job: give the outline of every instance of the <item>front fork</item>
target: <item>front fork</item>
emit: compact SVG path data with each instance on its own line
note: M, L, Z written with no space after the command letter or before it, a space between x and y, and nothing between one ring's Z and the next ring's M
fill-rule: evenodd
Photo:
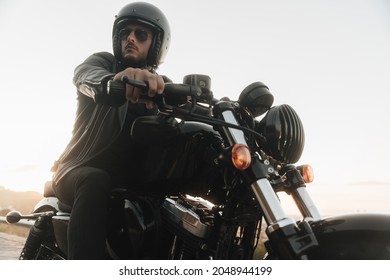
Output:
M306 218L298 224L291 218L286 215L272 186L267 178L270 167L260 160L256 158L255 162L252 165L246 172L249 175L247 179L254 178L258 178L251 184L251 188L264 213L264 217L268 225L266 230L269 240L266 246L269 253L277 257L285 259L302 259L306 258L306 252L310 249L318 245L317 240ZM301 200L301 203L309 203L310 207L300 207L304 211L307 217L314 219L319 219L319 214L304 188L299 188L294 194L296 200Z
M318 245L317 240L308 222L304 219L299 225L291 218L286 215L274 190L268 179L270 174L274 172L273 168L266 162L255 156L254 161L248 169L242 172L247 182L251 182L251 188L259 204L263 211L265 219L268 225L267 234L269 238L268 249L270 253L280 258L287 259L300 259L305 258L305 254L309 249ZM316 220L320 218L319 214L309 196L304 188L297 188L292 193L295 202L301 205L300 210L304 217L309 217ZM240 106L237 104L233 104L229 102L222 102L214 106L214 114L230 124L238 126L239 124L233 112L235 107ZM243 144L247 146L246 138L242 130L230 127L223 127L221 133L232 147L235 144Z

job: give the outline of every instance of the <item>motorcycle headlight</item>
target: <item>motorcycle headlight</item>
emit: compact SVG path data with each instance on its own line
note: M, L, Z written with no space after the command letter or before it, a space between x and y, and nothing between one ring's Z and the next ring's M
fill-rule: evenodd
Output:
M266 147L263 147L264 151L269 153L272 157L285 163L296 163L300 158L303 151L305 138L303 125L299 117L295 111L291 106L285 104L271 108L259 123L256 130L262 134L267 140Z

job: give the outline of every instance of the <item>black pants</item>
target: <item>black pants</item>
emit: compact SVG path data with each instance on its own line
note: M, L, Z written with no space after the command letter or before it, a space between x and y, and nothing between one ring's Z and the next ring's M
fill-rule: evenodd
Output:
M170 155L171 150L164 147L159 148L139 149L127 154L126 158L138 159L127 162L121 162L115 165L106 163L113 161L106 160L96 161L90 164L93 166L81 166L71 171L67 174L56 184L55 189L56 194L60 201L72 207L68 231L68 259L101 259L105 258L105 253L106 227L108 215L110 193L113 188L117 187L130 189L135 192L148 194L155 193L168 193L168 186L172 192L182 184L175 187L173 182L165 185L161 184L148 184L151 182L165 181L165 175L170 173L171 167L175 161L176 154ZM179 163L177 169L181 169L183 165ZM172 150L177 152L175 146Z
M109 197L113 182L110 175L105 171L101 169L92 167L84 166L75 169L66 175L55 187L56 194L62 202L72 206L71 215L68 230L68 259L86 259L90 260L97 259L104 259L105 253L106 221L107 221Z

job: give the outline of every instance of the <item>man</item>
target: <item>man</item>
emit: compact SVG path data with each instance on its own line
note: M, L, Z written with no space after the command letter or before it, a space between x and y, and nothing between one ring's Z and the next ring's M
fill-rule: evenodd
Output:
M157 110L152 102L140 99L140 89L126 85L125 98L106 95L108 80L120 80L124 77L148 82L149 87L148 96L163 93L165 79L154 71L162 63L168 50L170 39L170 28L165 15L156 7L148 3L136 2L127 5L120 10L114 22L112 35L113 47L113 55L105 52L92 55L74 70L74 83L77 88L78 104L72 137L67 147L56 163L53 178L55 192L61 202L72 207L68 231L68 259L101 259L105 257L106 220L108 209L108 202L110 191L113 187L138 183L140 171L136 160L138 151L130 136L130 126L137 116L156 114Z

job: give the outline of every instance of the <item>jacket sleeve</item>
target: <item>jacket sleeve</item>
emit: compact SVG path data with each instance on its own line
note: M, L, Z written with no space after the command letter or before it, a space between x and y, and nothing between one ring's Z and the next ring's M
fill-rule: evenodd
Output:
M102 52L100 53L96 53L88 57L85 61L75 68L73 82L76 87L78 92L83 94L93 99L97 103L110 106L123 104L125 100L123 95L122 99L107 95L107 82L115 76L116 70L116 61L113 55L107 52Z

